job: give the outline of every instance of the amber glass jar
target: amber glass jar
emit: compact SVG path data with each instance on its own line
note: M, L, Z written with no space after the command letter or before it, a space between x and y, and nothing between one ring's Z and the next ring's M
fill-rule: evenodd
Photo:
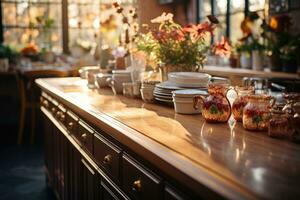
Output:
M196 110L198 107L199 102L202 102L202 115L208 123L209 122L227 122L231 114L231 108L230 103L226 97L227 93L230 88L229 84L223 83L213 83L209 84L208 89L209 96L205 97L201 96L195 96L194 99L194 106Z
M246 87L235 87L235 90L237 94L237 98L234 101L232 105L232 110L233 116L236 121L242 122L243 112L243 110L246 105L248 101L248 96L254 94L254 89L253 87L249 87L245 86Z
M279 138L288 138L290 135L291 131L287 114L279 108L275 109L272 109L271 112L271 118L269 122L268 134L270 137Z
M274 105L275 101L276 100L272 97L265 95L252 95L248 96L248 102L244 108L243 113L243 127L248 130L257 131L267 131L268 129L269 122L270 118L270 108Z
M292 141L296 142L300 142L300 100L300 93L287 93L283 95L284 97L287 102L288 103L284 106L283 111L288 114L289 118L289 121L291 129L291 137Z

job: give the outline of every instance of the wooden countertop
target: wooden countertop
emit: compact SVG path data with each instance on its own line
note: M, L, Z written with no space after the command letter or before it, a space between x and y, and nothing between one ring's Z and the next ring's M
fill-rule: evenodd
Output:
M205 122L201 115L186 115L176 114L173 109L154 104L147 104L140 100L131 99L123 96L114 96L109 89L103 89L99 91L87 89L86 81L79 78L51 78L49 79L39 79L35 81L42 89L77 111L81 115L89 118L92 123L100 125L122 143L126 144L141 156L149 160L161 170L175 177L183 179L187 177L187 184L190 179L229 199L300 199L300 145L295 144L288 141L279 140L268 137L265 132L249 132L243 129L242 124L236 123L232 118L227 124L210 124Z
M204 66L203 71L203 72L211 74L217 73L218 75L222 75L224 76L229 75L233 75L245 77L255 77L274 78L288 78L286 79L300 78L299 74L295 73L276 72L268 71L259 71L248 69L237 68L233 68L226 66Z
M210 74L214 76L228 77L231 81L232 86L233 85L243 85L243 78L246 77L254 77L269 78L273 78L292 79L300 79L299 72L297 73L274 72L268 71L258 71L247 69L236 68L232 68L227 66L204 66L204 68L200 71L202 72Z

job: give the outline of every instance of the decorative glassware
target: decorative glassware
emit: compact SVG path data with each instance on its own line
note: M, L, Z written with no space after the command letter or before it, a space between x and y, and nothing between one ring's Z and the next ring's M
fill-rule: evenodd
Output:
M271 111L271 118L269 122L268 134L270 137L281 138L286 138L290 136L291 129L290 128L289 121L287 113L286 113L282 110L283 106L275 106Z
M272 97L267 95L251 95L249 96L248 97L248 102L244 108L243 113L243 126L246 130L259 131L264 131L268 130L268 128L270 117L270 108L274 105L276 100Z
M243 114L243 110L246 105L248 101L247 99L248 95L250 95L254 94L254 88L252 87L235 87L235 90L237 94L237 98L234 101L232 105L232 110L233 116L236 121L242 122Z
M300 93L288 93L283 95L284 98L287 102L288 103L284 106L283 111L288 114L288 117L291 129L291 137L292 141L296 142L300 142L300 125L299 127L300 121Z
M227 122L231 114L231 108L230 103L227 97L226 98L227 93L230 88L229 84L223 83L213 83L209 84L208 89L209 96L205 98L206 97L198 95L193 98L194 104L194 108L198 110L198 105L201 100L202 104L202 115L208 123L209 122L214 122L212 123L221 122Z
M299 126L300 122L300 102L298 102L294 104L294 108L295 112L291 121L292 133L291 137L292 141L300 143L300 124Z

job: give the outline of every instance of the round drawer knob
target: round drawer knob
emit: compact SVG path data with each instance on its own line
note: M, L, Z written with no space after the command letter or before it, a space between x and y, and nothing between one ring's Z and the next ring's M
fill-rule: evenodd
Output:
M44 100L43 103L44 107L48 108L49 104L47 100Z
M108 154L108 155L105 156L103 160L103 163L107 165L110 165L112 161L112 156Z
M56 116L57 118L61 118L60 117L62 113L59 111L57 111Z
M63 114L61 114L60 118L63 123L65 120L65 115Z
M141 191L142 187L142 183L141 180L137 180L133 182L133 183L132 189L135 191Z
M56 112L56 108L54 106L51 110L53 114Z
M74 124L72 123L74 122L69 122L68 125L68 129L72 130Z
M81 135L81 138L85 140L87 138L87 134L85 133Z

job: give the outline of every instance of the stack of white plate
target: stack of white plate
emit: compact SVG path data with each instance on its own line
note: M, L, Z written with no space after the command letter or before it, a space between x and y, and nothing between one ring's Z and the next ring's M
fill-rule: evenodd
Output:
M179 87L172 82L168 81L167 81L155 85L154 92L153 90L153 95L156 101L172 106L173 106L173 101L172 92L178 90L188 89L189 88ZM197 89L202 90L204 91L207 91L207 88L205 87L200 87L196 88L193 89Z
M191 72L173 72L168 74L168 81L173 83L174 87L175 86L186 88L206 88L211 78L211 76L210 75L205 73Z

